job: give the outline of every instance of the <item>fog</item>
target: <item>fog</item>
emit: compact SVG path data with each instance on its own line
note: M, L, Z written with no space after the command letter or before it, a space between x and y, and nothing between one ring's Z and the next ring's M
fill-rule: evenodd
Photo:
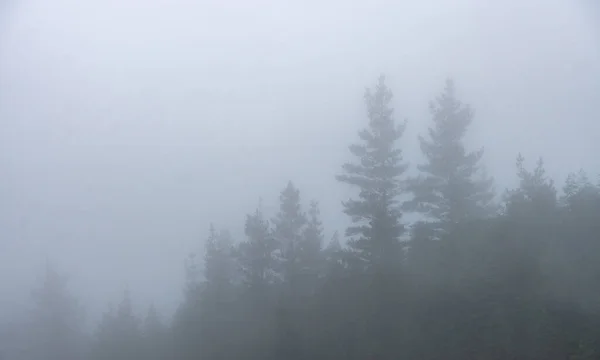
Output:
M303 200L319 199L326 240L349 225L341 204L352 192L334 180L343 162L349 159L348 146L366 121L362 94L383 72L393 92L396 118L409 121L401 145L411 166L421 161L417 138L429 126L428 103L442 89L446 76L456 80L459 96L475 108L475 119L466 138L470 147L485 146L484 161L499 190L516 185L514 162L519 151L531 162L543 155L548 173L561 182L568 173L584 168L598 173L600 111L596 103L600 89L600 15L595 1L517 0L488 2L479 0L365 1L194 1L126 0L114 1L22 0L3 5L0 30L0 308L6 317L15 311L26 311L30 290L48 260L69 276L71 287L86 309L93 324L109 302L118 302L124 289L130 289L133 301L143 309L153 302L162 314L171 315L183 298L184 260L190 251L201 251L210 221L231 230L236 240L242 240L245 214L253 212L261 198L267 215L276 213L279 192L290 179L302 190Z

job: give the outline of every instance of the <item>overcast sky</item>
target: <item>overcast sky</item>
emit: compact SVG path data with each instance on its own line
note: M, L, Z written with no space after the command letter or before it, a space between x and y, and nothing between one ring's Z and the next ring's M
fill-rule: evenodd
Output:
M304 200L320 200L328 236L345 225L339 202L350 193L333 179L348 155L347 147L366 120L362 100L364 88L373 84L380 73L385 73L395 94L396 118L409 120L403 146L412 165L419 162L416 137L428 124L428 103L442 88L446 75L456 79L460 97L474 107L477 115L468 138L471 147L486 146L485 162L501 190L514 184L514 159L520 150L532 165L543 154L550 173L559 179L582 167L597 175L600 170L600 107L600 16L594 0L434 0L404 1L130 0L14 0L0 8L0 295L0 304L15 303L27 295L47 256L71 277L71 284L92 315L104 309L107 301L116 301L128 285L136 302L145 306L152 301L165 313L171 313L181 297L184 256L201 245L211 221L240 235L245 213L253 211L262 196L267 212L274 211L280 190L290 178L300 187Z

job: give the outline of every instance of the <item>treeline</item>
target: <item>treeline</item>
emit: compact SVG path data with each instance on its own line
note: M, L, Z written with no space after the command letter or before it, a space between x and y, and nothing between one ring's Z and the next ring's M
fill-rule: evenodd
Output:
M417 166L418 176L410 176L402 151L404 123L396 122L391 104L392 94L383 77L364 96L368 122L349 149L353 159L342 166L337 177L341 185L356 188L356 196L342 204L352 224L343 235L325 239L317 202L303 203L299 190L290 182L280 193L280 208L271 218L259 207L245 218L245 239L236 242L226 230L209 227L204 257L192 255L186 261L187 283L182 304L169 324L163 323L152 309L144 321L137 318L126 295L121 304L106 313L92 339L83 340L76 327L75 310L58 281L51 276L38 295L37 330L44 333L37 338L38 355L27 358L59 360L88 358L97 360L164 359L349 360L450 359L600 359L600 185L582 172L568 176L561 192L546 174L541 160L530 169L520 155L515 163L519 186L498 195L482 166L483 149L468 151L462 140L474 116L472 108L458 99L451 80L431 104L431 127L419 140L425 161ZM402 219L404 213L421 213L421 221L408 224Z

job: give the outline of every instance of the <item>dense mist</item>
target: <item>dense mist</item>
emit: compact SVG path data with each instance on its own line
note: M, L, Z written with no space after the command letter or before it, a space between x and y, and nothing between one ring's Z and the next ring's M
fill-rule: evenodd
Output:
M597 262L600 212L600 121L600 6L594 1L541 0L489 2L472 0L275 2L123 0L119 1L23 0L0 3L0 355L7 359L116 359L153 357L157 359L367 359L596 358L600 352L600 294L595 288L600 272Z

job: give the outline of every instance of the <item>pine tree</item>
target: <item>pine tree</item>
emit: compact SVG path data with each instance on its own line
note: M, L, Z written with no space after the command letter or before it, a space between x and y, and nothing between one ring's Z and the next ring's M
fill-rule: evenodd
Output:
M197 261L195 254L189 258L186 267L187 280L186 295L183 305L177 311L174 323L174 346L179 357L186 358L193 358L200 356L211 358L215 356L222 356L227 343L223 340L227 335L224 325L229 317L234 294L234 284L236 268L234 253L233 241L229 232L224 230L219 231L212 223L209 229L209 235L204 244L204 256L203 261Z
M199 297L200 288L202 273L201 265L197 255L195 252L191 252L186 258L184 263L185 279L185 284L184 295L186 304L192 303L196 299Z
M206 242L204 267L205 277L200 302L200 339L202 358L228 358L230 344L225 340L230 334L227 326L231 323L231 314L234 291L233 282L235 267L233 256L233 241L229 232L223 230L219 231L211 224L209 237Z
M45 272L44 280L40 287L33 291L33 298L35 306L32 321L32 326L29 340L32 346L32 358L50 360L78 359L82 356L84 348L83 322L82 313L75 299L69 292L67 286L67 278L58 273L54 268L48 265Z
M427 161L417 167L421 175L410 180L408 188L413 193L413 199L403 204L406 210L418 212L433 220L432 229L435 235L448 231L448 227L461 221L492 215L495 209L494 205L493 178L486 176L480 164L484 152L483 148L472 152L467 152L463 143L463 138L473 118L473 112L470 106L463 104L457 99L453 80L447 79L443 93L430 104L433 125L428 132L428 137L419 136L420 148Z
M117 359L123 360L136 358L144 354L141 348L141 324L139 319L134 312L129 290L125 290L123 297L116 311L115 323L113 325L112 331L116 338L117 347L119 350Z
M145 339L149 342L154 342L156 340L165 336L166 328L162 322L159 316L158 312L153 304L149 308L145 318L144 318L142 331Z
M300 245L300 253L299 258L302 271L307 272L312 272L316 274L321 271L322 266L323 226L320 216L320 211L318 201L311 201L308 212L308 220L306 226L303 231L302 237L302 241Z
M204 270L205 286L206 290L213 292L219 297L224 296L227 291L231 287L234 275L233 248L233 241L229 232L225 231L217 231L212 223L209 232L209 236L206 242L205 249Z
M272 221L274 225L273 236L279 247L282 275L283 280L291 286L293 282L297 280L302 242L302 233L307 221L306 216L301 207L299 190L290 181L280 195L280 209L276 216Z
M562 203L566 209L571 215L585 217L595 217L600 211L600 187L593 184L589 179L585 171L581 170L576 174L569 174L565 182L563 189L564 194L561 200Z
M238 290L241 297L239 313L234 322L242 324L253 324L252 327L235 328L240 345L235 347L228 347L237 354L225 358L236 358L241 356L251 359L265 359L273 355L274 345L278 336L279 325L275 309L277 304L274 290L278 289L276 284L280 284L279 261L276 255L279 246L272 233L269 222L266 220L260 205L258 209L252 214L247 215L245 226L246 241L240 243L236 250L242 285Z
M505 211L507 215L522 219L531 219L531 217L544 217L555 213L557 206L557 192L553 180L546 175L543 159L539 159L534 170L529 172L524 166L524 157L519 153L516 164L517 168L517 175L519 179L519 188L506 192L504 196L505 200Z
M274 235L280 247L281 253L281 261L284 282L280 288L276 313L276 332L274 358L299 359L304 358L305 350L301 343L301 333L306 324L305 314L307 313L310 296L314 294L320 269L320 255L322 236L322 227L320 219L318 205L315 201L311 203L308 217L302 209L299 191L290 181L280 196L280 209L273 221L274 227Z
M142 333L145 353L144 358L148 360L159 360L172 357L173 353L168 336L168 329L162 321L154 305L151 305L149 308L142 325Z
M126 290L121 301L116 309L111 306L104 315L96 333L96 342L92 356L94 360L124 360L138 357L145 355L142 340L142 331L140 321L134 313L128 289Z
M329 268L340 268L344 266L343 257L343 248L340 241L340 236L338 231L335 231L332 236L330 240L327 244L324 250L324 256Z
M237 258L244 284L248 287L254 289L260 289L272 283L276 280L276 262L275 255L278 245L273 236L270 229L269 222L265 219L262 211L259 207L253 214L247 215L245 227L246 241L239 244L237 251Z
M119 351L115 343L115 338L114 329L116 321L116 311L111 303L109 305L108 310L104 312L96 330L95 341L93 345L91 358L94 360L102 360L117 359Z
M358 199L352 199L343 203L344 211L351 219L353 224L347 229L346 234L349 238L348 245L360 265L368 268L389 266L400 261L402 247L400 237L404 231L404 226L400 223L401 215L398 205L398 197L402 192L403 181L402 177L408 166L403 162L402 151L396 146L404 131L406 123L397 125L393 117L393 110L390 105L393 95L390 89L386 86L383 74L379 79L374 91L367 89L365 93L365 99L369 121L368 127L359 132L360 142L349 147L351 153L356 157L356 161L343 164L343 174L337 176L338 181L351 185L359 189Z

